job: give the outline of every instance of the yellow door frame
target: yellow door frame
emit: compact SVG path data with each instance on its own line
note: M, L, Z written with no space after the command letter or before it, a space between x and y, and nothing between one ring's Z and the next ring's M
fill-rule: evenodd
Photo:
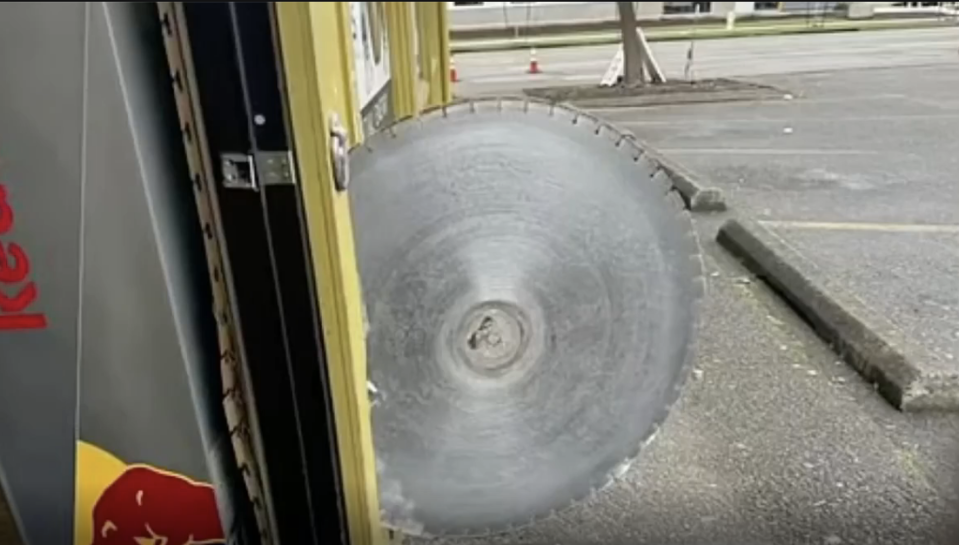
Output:
M428 85L428 90L425 104L420 106L434 107L450 102L452 98L452 85L450 81L450 49L448 25L447 2L415 2L418 46L420 54L421 72Z
M397 120L415 115L418 111L416 96L417 83L415 45L415 31L413 21L413 2L385 2L390 60L390 69L391 87L390 91L392 95L394 115Z
M424 108L448 103L452 97L452 88L450 80L450 54L447 7L446 2L387 2L386 12L389 32L391 81L395 116L398 120L416 114Z
M366 352L360 291L348 195L336 188L331 151L331 121L335 115L348 132L352 144L361 139L353 76L354 64L348 6L346 2L281 2L275 4L288 96L296 161L303 198L313 265L317 278L317 294L329 371L345 506L350 542L355 545L380 545L388 540L381 524L367 384Z
M367 363L359 278L356 260L348 193L337 189L331 147L334 117L348 134L350 147L362 141L359 105L355 85L355 64L348 2L275 2L282 62L286 80L295 155L316 279L318 302L327 357L349 536L352 545L379 545L388 542L388 536L381 524L367 384ZM424 106L438 106L451 101L450 64L447 10L446 2L398 2L385 4L390 52L391 89L395 118L416 115ZM426 85L426 104L417 99L421 73Z

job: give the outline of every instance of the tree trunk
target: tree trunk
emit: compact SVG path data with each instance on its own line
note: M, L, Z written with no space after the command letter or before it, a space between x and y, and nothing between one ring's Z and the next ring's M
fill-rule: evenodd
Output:
M645 84L643 50L637 32L637 21L633 2L617 2L624 55L624 75L623 84L629 86L640 86Z

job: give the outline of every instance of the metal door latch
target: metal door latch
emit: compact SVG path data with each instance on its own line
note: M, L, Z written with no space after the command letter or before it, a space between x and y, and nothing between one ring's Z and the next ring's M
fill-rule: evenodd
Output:
M224 187L230 189L258 190L260 186L283 185L295 185L295 178L292 163L292 154L287 151L258 151L253 154L229 153L221 154L221 167Z
M330 135L331 157L333 179L335 187L338 191L342 191L346 190L349 183L348 140L348 135L346 130L341 124L337 115L335 113L331 115L330 124Z

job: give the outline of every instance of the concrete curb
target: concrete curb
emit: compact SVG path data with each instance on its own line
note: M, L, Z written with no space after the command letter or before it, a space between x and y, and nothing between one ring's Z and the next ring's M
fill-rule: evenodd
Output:
M730 31L714 29L701 29L695 32L670 30L658 35L655 31L647 33L648 42L692 40L702 40L745 37L772 36L795 34L814 34L857 31L900 30L926 28L949 27L955 26L954 22L930 21L913 21L879 24L857 25L848 24L819 27L802 27L791 25L780 28L763 27L752 29L746 28ZM555 35L535 36L519 40L512 39L496 40L474 40L452 41L451 46L451 53L473 53L527 49L532 46L541 49L564 47L617 44L621 41L619 33L609 33L585 35L572 33L567 35Z
M672 180L674 186L682 197L688 209L693 212L719 212L727 209L722 191L718 188L705 186L695 174L660 153L644 142L638 142L650 158L659 164Z
M731 219L722 226L717 235L717 242L738 258L755 274L761 278L790 304L838 354L870 382L875 383L879 392L891 403L902 411L937 410L959 410L959 377L930 368L931 359L924 349L908 341L894 325L850 295L828 282L826 276L769 230L755 222Z

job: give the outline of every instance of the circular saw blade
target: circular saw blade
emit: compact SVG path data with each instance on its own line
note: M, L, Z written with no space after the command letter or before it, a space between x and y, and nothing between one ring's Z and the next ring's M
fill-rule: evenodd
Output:
M372 416L381 503L385 523L408 533L431 535L473 535L519 527L584 497L622 473L665 416L687 375L702 283L701 264L691 222L665 174L629 137L586 115L563 107L513 99L447 106L374 135L352 152L350 197L364 302L368 320L367 346L370 379L378 392Z

